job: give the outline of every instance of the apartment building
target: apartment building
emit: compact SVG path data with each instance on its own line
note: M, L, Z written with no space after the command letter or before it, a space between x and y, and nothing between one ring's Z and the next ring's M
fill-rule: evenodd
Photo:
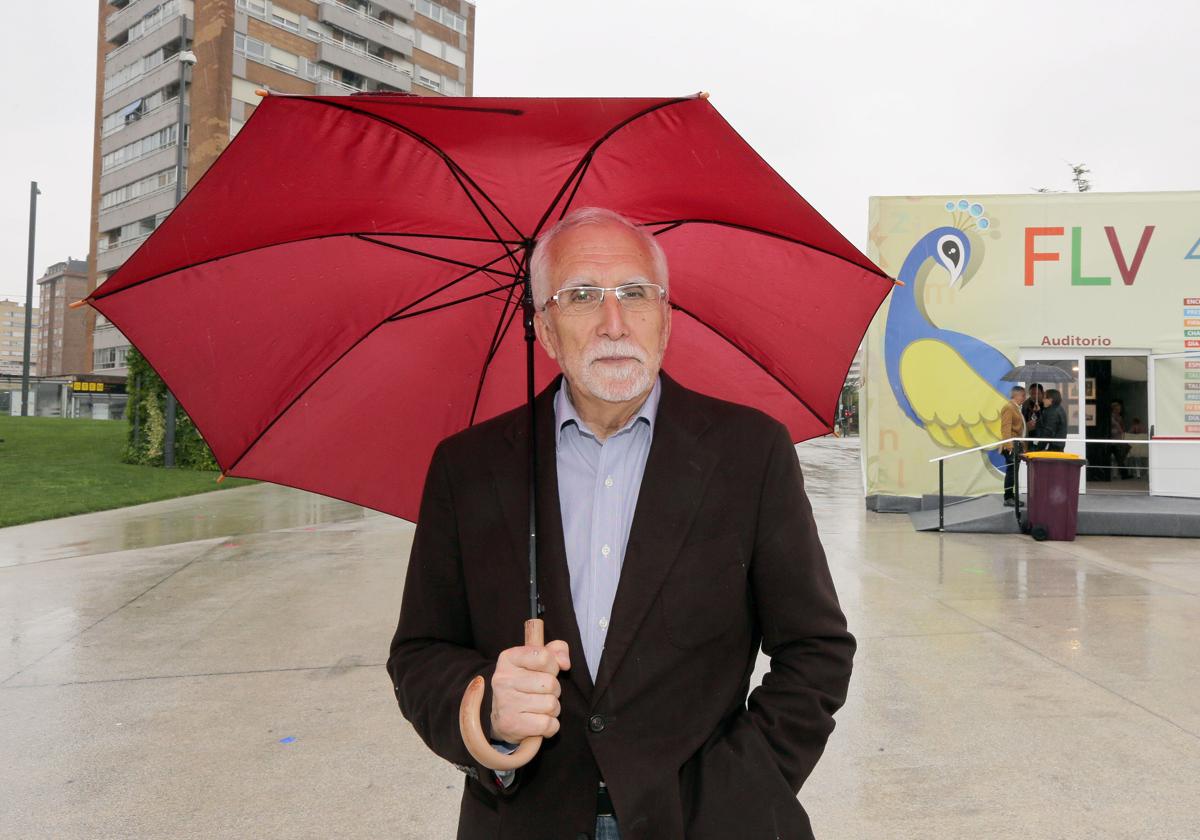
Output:
M0 375L22 375L23 369L25 325L25 302L6 299L0 299ZM38 349L38 334L40 326L40 307L33 307L31 315L31 355L30 376L37 375Z
M180 140L179 97L183 95L184 186L194 184L245 123L258 103L257 87L281 93L343 95L366 91L400 91L423 95L472 95L474 5L464 0L164 0L100 0L92 214L90 280L92 289L114 272L158 226L175 205L177 144ZM129 342L102 316L89 309L92 372L123 375ZM184 50L193 53L197 62L188 69L179 59Z
M41 312L41 323L37 339L38 376L60 376L66 374L83 374L91 371L93 364L88 350L87 317L85 311L69 308L69 303L86 296L88 292L88 265L86 261L69 258L48 268L43 276L37 280Z

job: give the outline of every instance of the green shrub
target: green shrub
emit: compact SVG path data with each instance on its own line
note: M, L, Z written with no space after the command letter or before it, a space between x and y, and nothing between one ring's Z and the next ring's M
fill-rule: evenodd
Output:
M162 380L137 350L131 347L127 356L128 377L127 384L129 399L126 410L127 440L122 459L124 463L162 466L164 461L163 451L165 434L166 389ZM201 470L219 470L219 465L195 425L177 403L175 443L175 463L178 468Z

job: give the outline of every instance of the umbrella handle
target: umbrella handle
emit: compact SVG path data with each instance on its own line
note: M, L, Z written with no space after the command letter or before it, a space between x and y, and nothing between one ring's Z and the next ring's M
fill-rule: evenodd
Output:
M514 770L528 763L537 753L543 740L541 736L532 736L524 739L513 754L504 754L495 749L483 732L480 715L485 685L483 676L476 676L468 685L460 705L459 724L464 744L473 758L487 768L500 771ZM542 619L530 619L525 622L525 646L544 647L544 625Z

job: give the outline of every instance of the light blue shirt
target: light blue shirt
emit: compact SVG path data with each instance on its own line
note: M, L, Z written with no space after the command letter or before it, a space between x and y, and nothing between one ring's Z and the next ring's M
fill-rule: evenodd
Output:
M625 426L602 443L579 417L569 397L564 379L555 397L556 458L560 508L574 610L589 672L594 684L606 638L626 548L652 438L662 384L658 378L639 411ZM496 776L507 789L515 777L515 771L495 771ZM492 742L500 752L512 753L518 745Z
M636 416L602 443L579 417L569 397L564 378L555 399L557 473L561 515L573 603L586 662L594 683L610 625L611 613L652 437L662 385L658 378Z

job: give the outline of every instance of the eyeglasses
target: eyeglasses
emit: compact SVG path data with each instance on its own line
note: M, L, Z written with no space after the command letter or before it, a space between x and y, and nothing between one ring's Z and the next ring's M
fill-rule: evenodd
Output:
M591 286L571 286L562 289L550 298L564 315L584 315L594 312L602 305L607 292L613 292L617 300L625 311L648 311L667 297L664 286L651 283L629 283L610 288Z

